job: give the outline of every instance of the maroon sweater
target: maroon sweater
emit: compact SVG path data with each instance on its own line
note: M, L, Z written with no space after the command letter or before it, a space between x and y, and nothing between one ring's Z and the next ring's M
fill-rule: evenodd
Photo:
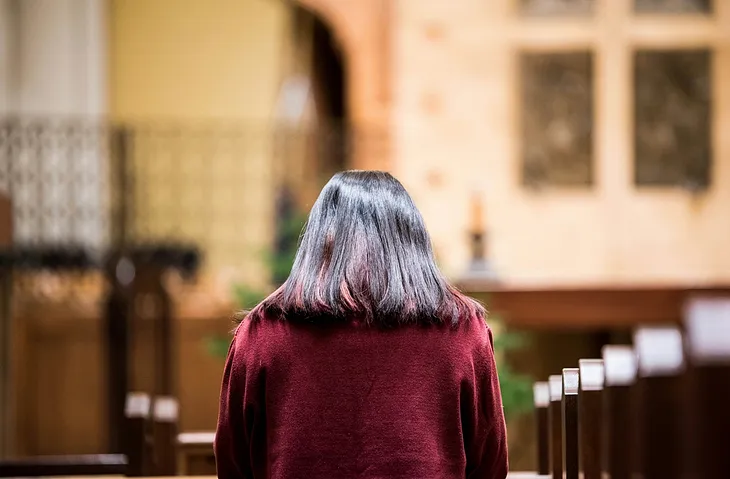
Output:
M323 479L356 478L421 479L506 478L508 468L505 425L495 364L491 331L482 319L465 320L456 330L445 327L403 327L389 331L354 325L304 325L265 319L256 321L245 320L237 330L228 355L223 380L215 448L218 478L227 479Z

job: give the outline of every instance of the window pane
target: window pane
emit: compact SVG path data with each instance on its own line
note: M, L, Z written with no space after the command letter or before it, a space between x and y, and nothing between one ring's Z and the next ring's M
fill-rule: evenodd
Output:
M596 0L520 0L521 4L522 12L527 15L581 15L590 14L593 10L593 6Z
M588 52L553 54L524 54L521 59L523 160L523 183L530 185L546 184L568 186L592 184L592 132L593 122L592 55Z
M710 70L710 53L706 50L687 50L683 51L641 51L636 53L634 66L635 98L635 182L640 185L674 185L690 187L706 187L709 183L711 156L710 137L711 133L710 116L711 87Z
M642 13L710 13L712 8L711 4L713 0L635 0L635 11Z

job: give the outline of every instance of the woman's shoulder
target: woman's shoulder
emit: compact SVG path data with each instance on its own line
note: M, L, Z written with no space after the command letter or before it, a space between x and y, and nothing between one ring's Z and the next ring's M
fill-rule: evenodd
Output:
M286 327L283 321L267 318L263 315L253 311L241 318L234 332L234 341L240 344L245 344L249 345L254 342L258 342L263 338L269 337L273 335L278 331Z

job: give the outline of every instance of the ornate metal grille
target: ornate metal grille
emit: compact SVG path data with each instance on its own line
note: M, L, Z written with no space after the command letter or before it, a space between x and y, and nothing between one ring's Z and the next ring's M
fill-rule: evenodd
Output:
M213 266L241 265L273 237L275 200L278 189L286 185L305 205L332 173L350 163L356 151L379 146L379 133L330 124L313 128L257 124L227 124L117 123L87 120L26 120L7 118L0 121L0 194L10 199L12 205L13 247L16 253L34 250L82 251L95 264L110 250L138 245L195 245L206 252L207 262Z
M712 0L635 0L635 10L640 13L711 13L712 9Z
M593 181L593 108L592 56L590 52L571 52L550 54L534 53L524 54L521 59L521 115L523 162L522 175L523 183L529 186L590 186Z
M524 14L533 16L558 15L580 15L582 16L591 14L594 8L595 0L521 0L521 9Z
M692 189L705 189L710 183L711 149L711 82L710 71L711 53L706 50L687 50L683 51L640 51L636 53L634 66L635 86L635 180L638 185L651 186L680 186Z

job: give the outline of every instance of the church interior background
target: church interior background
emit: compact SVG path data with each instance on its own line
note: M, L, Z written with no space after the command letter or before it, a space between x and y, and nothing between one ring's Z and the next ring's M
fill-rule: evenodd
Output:
M728 292L730 281L730 1L701 0L0 0L0 457L101 453L113 447L118 390L111 375L123 371L125 387L176 395L181 432L209 432L215 427L222 363L220 352L232 327L230 313L255 301L284 278L302 219L322 185L336 171L349 168L388 169L402 181L425 216L440 266L462 289L485 302L505 346L498 359L505 371L512 468L534 469L533 422L524 382L559 372L563 364L599 354L603 344L628 341L634 325L681 321L683 298L692 291ZM131 319L128 363L113 362L114 304L124 304Z

